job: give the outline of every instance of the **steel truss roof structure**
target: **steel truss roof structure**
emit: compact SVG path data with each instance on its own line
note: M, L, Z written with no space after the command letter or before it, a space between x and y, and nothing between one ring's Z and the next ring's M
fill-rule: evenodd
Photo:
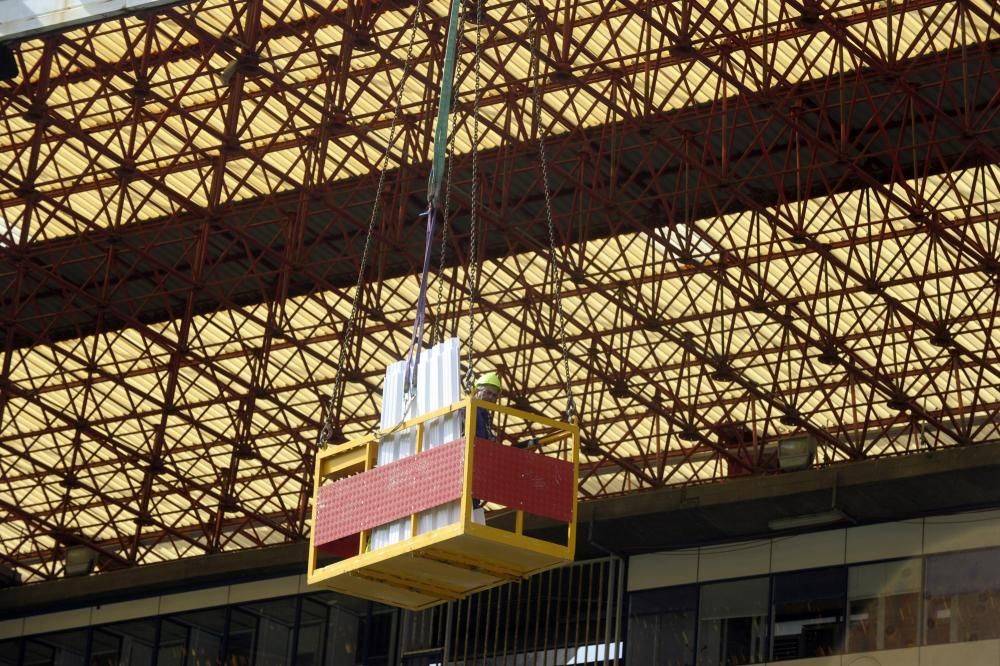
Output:
M589 497L773 471L774 441L801 431L817 438L819 465L985 442L999 437L1000 373L1000 10L991 0L737 0L547 0L542 4L489 0L479 26L467 19L462 33L445 267L431 284L430 313L437 330L472 340L476 368L499 368L512 404L555 416L566 409L554 293L558 284L567 321L570 378L588 447L580 493ZM369 218L378 199L375 246L337 412L338 436L349 439L376 424L382 369L406 351L423 248L422 213L448 5L431 1L199 0L34 38L17 47L21 77L0 84L0 340L0 557L32 580L59 577L65 545L87 544L106 569L302 539L306 533L314 439L333 377ZM473 177L478 194L480 276L470 305L467 286ZM538 142L546 138L557 248L549 252ZM540 54L540 75L528 71L534 34ZM388 144L388 175L378 190L378 164ZM541 85L539 123L532 122L534 85Z

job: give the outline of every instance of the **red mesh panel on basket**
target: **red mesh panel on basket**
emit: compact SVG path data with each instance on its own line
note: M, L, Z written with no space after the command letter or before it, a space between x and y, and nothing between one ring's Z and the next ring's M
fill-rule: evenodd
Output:
M576 490L572 463L504 445L497 442L477 438L473 458L473 496L484 501L493 502L530 513L568 522L572 519L573 496Z
M318 548L334 547L333 542L360 532L460 498L462 494L464 465L464 440L457 440L420 453L320 487L317 499L314 545Z

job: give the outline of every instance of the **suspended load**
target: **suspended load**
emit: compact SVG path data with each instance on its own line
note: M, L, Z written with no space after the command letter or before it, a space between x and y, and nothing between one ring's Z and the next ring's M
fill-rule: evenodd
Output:
M344 362L351 338L378 205L373 210L353 304L341 344L334 393L318 438L314 477L313 516L308 563L308 584L408 609L424 608L573 561L575 549L580 438L570 386L564 326L557 277L553 277L567 393L566 422L482 400L490 392L462 395L459 339L449 338L423 351L428 273L436 227L447 211L439 206L446 159L446 140L462 0L452 0L432 165L428 186L427 228L423 268L413 330L406 358L387 367L383 386L381 420L376 433L342 444L327 446L343 386ZM476 188L473 182L469 284L471 302L476 276ZM555 245L548 182L544 183L550 245ZM541 517L544 529L525 534L525 516ZM504 442L485 424L502 423ZM547 175L543 140L539 141L543 172ZM468 370L472 372L472 340L467 341L470 351ZM479 139L473 135L473 163Z
M458 390L458 340L450 339L428 351L420 376L428 379L417 388L417 415L386 431L322 451L317 458L313 523L307 582L347 594L405 608L418 609L459 598L476 591L532 574L574 560L580 430L576 426L468 397L448 402ZM475 437L480 407L531 428L533 448L527 450ZM383 427L389 425L403 402L400 362L387 369L383 402ZM546 540L524 534L525 514L548 518L557 538ZM325 553L347 558L321 567L318 563ZM450 386L431 386L452 367ZM489 522L473 506L482 501L491 509Z

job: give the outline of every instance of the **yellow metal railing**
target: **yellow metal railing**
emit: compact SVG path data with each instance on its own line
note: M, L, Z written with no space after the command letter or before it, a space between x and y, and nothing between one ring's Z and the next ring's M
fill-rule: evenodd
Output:
M387 432L366 436L341 445L328 447L319 453L315 462L313 524L308 563L308 583L408 608L424 607L571 561L575 552L579 455L579 427L516 409L468 398L403 423ZM419 534L419 515L433 507L423 506L393 520L409 517L409 538L378 548L371 548L371 535L376 526L368 524L358 530L356 545L341 561L321 563L321 547L329 544L317 542L318 511L338 511L338 506L321 505L320 495L326 485L342 482L341 488L365 486L368 493L379 478L378 453L381 440L391 434L413 431L416 452L395 470L419 469L421 462L438 455L425 448L427 429L436 419L464 410L464 439L449 444L448 465L460 464L461 483L459 493L447 501L459 501L458 519L451 523ZM524 534L526 511L521 506L489 504L491 508L506 508L511 511L492 511L485 525L473 520L475 475L505 474L516 484L518 475L511 476L511 465L544 470L532 480L535 486L545 482L547 470L560 472L551 479L571 478L570 488L547 488L571 507L566 521L548 520L549 534L563 521L566 529L557 541ZM513 452L492 442L481 442L482 461L476 465L476 424L478 408L485 408L506 421L504 431L529 433L537 442L535 452ZM420 479L396 478L394 482L412 486ZM523 457L536 455L563 462L551 463ZM501 470L488 468L488 464L499 460L505 467ZM448 476L446 482L457 486L459 479Z

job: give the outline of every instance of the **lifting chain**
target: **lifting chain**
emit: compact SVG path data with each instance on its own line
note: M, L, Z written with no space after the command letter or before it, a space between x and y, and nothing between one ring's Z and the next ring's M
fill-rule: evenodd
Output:
M358 316L359 304L373 236L382 197L389 158L396 135L398 122L400 117L405 86L412 67L412 58L418 18L422 11L423 0L418 0L411 18L411 28L400 82L395 95L394 111L384 152L379 166L380 172L371 214L369 221L350 313L341 341L335 373L334 389L326 405L324 421L319 431L315 448L318 450L327 444L333 432L333 424L341 406L346 386L344 371L347 352L351 347Z
M561 290L562 273L556 258L556 248L553 218L548 161L544 132L541 126L541 61L539 50L542 33L541 26L544 10L541 3L535 7L535 17L529 39L531 50L529 69L529 76L533 76L533 96L532 123L538 134L539 154L541 165L546 219L549 243L549 273L553 282L554 303L557 314L558 332L563 372L564 387L567 401L566 410L566 421L572 423L576 422L577 413L570 374L568 347L566 341L566 318L563 306Z
M481 34L483 19L483 0L476 0L476 30L474 64L474 82L471 185L470 192L470 245L468 267L468 279L469 293L468 312L469 328L467 344L468 352L467 371L463 382L466 393L471 393L473 386L474 369L473 362L473 347L479 323L476 319L474 310L475 302L480 298L479 289L480 268L478 242L478 229L479 225L478 206L479 191L478 182L479 118L481 67Z

